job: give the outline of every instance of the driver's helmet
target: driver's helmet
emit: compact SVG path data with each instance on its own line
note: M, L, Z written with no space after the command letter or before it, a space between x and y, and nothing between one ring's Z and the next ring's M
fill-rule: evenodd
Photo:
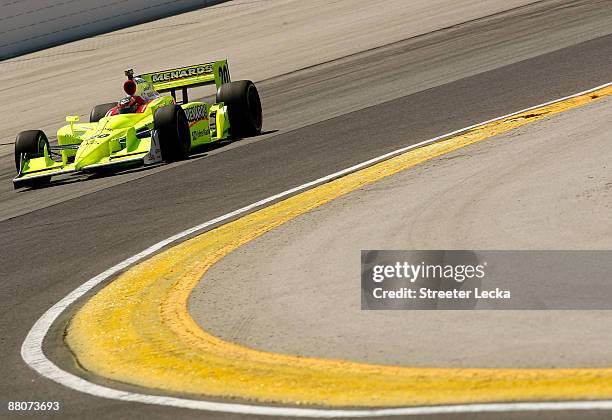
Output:
M154 88L153 84L139 77L134 77L133 81L135 84L135 92L131 95L142 98L146 102L150 101L160 96L158 92Z
M152 84L139 77L133 77L133 70L127 70L125 75L129 78L124 84L124 89L128 96L121 99L118 103L118 112L121 114L132 113L136 113L140 106L160 96L158 92L156 92Z

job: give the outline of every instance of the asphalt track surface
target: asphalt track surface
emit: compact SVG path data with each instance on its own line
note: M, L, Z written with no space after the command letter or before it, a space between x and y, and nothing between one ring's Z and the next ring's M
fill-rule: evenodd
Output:
M608 82L612 73L612 24L612 11L605 2L544 2L535 6L400 42L258 83L266 111L265 129L277 132L207 151L183 164L111 178L131 177L128 181L36 209L0 222L2 322L3 381L0 387L3 400L61 400L63 416L76 417L116 418L140 416L149 418L190 417L194 412L110 401L72 392L38 376L22 362L18 350L30 326L48 308L81 283L114 264L175 233L265 197L395 149L484 120ZM10 202L26 195L68 192L83 182L69 182L43 190L2 194L5 218L15 214ZM351 111L347 104L360 108L330 119L318 110L335 105ZM9 182L11 173L3 167L2 182ZM508 418L530 417L537 414L508 414ZM229 418L235 416L212 414L209 418ZM602 414L579 412L581 418ZM575 418L578 413L563 413L565 418ZM549 418L561 418L560 413L551 413ZM311 124L299 129L300 121Z

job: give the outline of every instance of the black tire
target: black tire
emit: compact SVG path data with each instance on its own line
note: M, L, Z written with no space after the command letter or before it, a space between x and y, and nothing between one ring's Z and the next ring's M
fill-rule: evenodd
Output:
M44 150L45 146L50 151L48 140L44 132L40 130L28 130L19 133L16 138L15 145L15 152L14 150L16 169L18 173L21 168L21 157L23 153L28 159L44 156Z
M230 131L233 136L241 137L257 135L261 132L263 119L261 101L256 86L252 81L246 80L242 80L224 84L219 87L217 91L216 98L217 103L222 102L227 105L230 124Z
M191 143L191 136L189 128L189 124L184 111L179 105L168 105L156 110L154 116L154 127L157 132L163 159L168 162L183 160L189 155Z
M93 123L93 122L97 122L102 118L105 116L108 111L116 106L117 106L117 102L115 102L111 103L101 104L93 107L91 111L89 121Z
M44 149L45 147L50 150L47 137L43 131L39 130L28 130L19 133L16 138L14 151L16 170L19 173L21 169L21 162L22 156L28 159L40 157L44 156ZM25 186L35 187L50 183L51 176L47 177L42 177L30 180L22 184Z

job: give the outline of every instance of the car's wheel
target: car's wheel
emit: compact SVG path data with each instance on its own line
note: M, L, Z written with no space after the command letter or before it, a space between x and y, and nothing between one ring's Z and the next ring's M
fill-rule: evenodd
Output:
M242 80L224 84L219 87L217 91L216 98L217 102L222 102L227 105L229 117L231 134L238 137L255 135L261 132L263 119L261 101L256 86L252 81L246 80Z
M191 138L188 121L184 111L179 105L170 105L159 108L155 111L154 118L154 127L157 132L163 160L170 162L185 159L189 154L191 143Z
M19 133L16 138L14 152L16 169L19 174L21 169L22 159L30 159L44 156L44 149L50 150L47 137L43 131L39 130L28 130ZM48 183L52 176L47 177L42 177L31 180L27 185L34 186L39 186Z
M98 122L101 118L105 117L108 111L116 106L117 106L117 102L115 102L111 103L101 104L93 107L91 111L89 121L93 123L94 122Z

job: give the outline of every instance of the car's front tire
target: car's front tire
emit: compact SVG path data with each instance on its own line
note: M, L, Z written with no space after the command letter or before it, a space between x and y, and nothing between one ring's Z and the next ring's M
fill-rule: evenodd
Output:
M242 80L223 84L217 89L216 99L217 103L222 102L227 106L228 110L230 125L230 132L233 136L242 137L258 135L261 132L263 119L261 101L257 89L252 81L246 80Z
M163 159L167 162L171 162L185 159L189 155L191 143L191 137L188 120L183 109L178 105L167 105L156 110L154 116L154 127L157 132Z
M49 151L50 149L47 137L43 131L39 130L27 130L19 133L16 138L14 153L16 169L17 173L20 173L22 166L22 159L29 159L43 157L45 152L45 147ZM32 187L44 185L50 182L51 176L46 177L40 177L28 181L27 185Z

